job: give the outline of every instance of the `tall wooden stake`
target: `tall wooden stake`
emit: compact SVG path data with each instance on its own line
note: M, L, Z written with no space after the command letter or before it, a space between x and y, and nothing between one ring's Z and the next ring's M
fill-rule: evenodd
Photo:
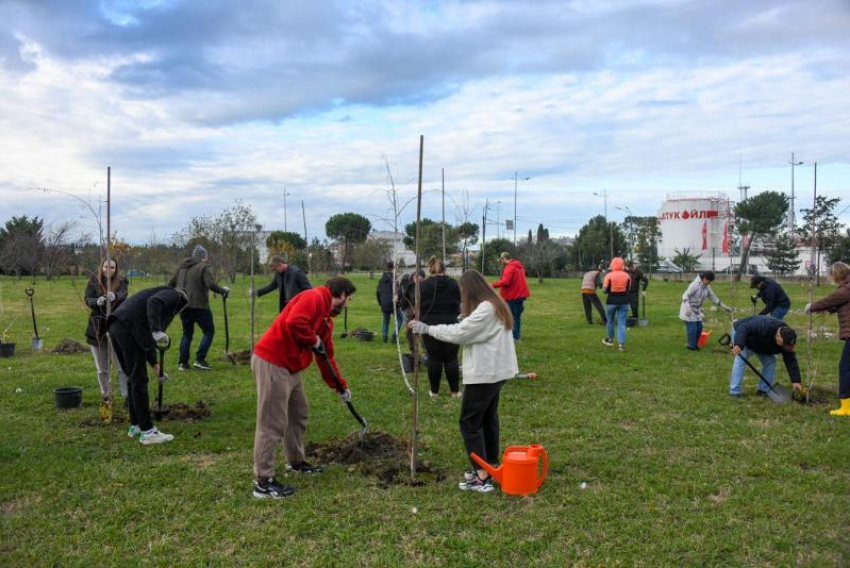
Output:
M256 298L255 277L254 264L256 253L256 225L253 231L251 233L251 243L250 276L250 283L252 292L250 302L250 351L252 355L255 342L255 306Z
M308 273L312 273L311 266L311 261L310 244L308 240L308 236L307 229L305 208L303 199L302 201L301 199L302 217L305 243L307 243L307 253Z
M817 161L814 164L814 181L811 234L812 239L811 246L809 279L808 294L808 301L810 305L813 301L813 290L814 272L820 268L816 266L816 259L815 252L818 240L817 231ZM808 403L810 399L810 392L814 381L812 361L813 345L812 346L813 320L813 315L810 311L808 316L807 351L808 383L806 389L806 402Z
M415 480L417 467L418 408L418 389L420 368L419 347L419 341L414 341L413 357L414 361L412 407L410 467L411 480ZM416 258L414 277L415 289L415 319L419 321L421 306L421 297L420 284L416 276L421 268L420 244L421 228L422 182L424 139L424 135L420 135L419 171L418 182L417 205L416 234L415 250Z
M111 263L111 167L107 167L107 189L106 212L106 258L107 268ZM112 282L113 278L107 278L106 320L108 322L111 315L111 302L110 297L112 289ZM111 369L112 353L111 338L107 336L107 359L106 370L111 384ZM115 275L118 274L116 269Z
M445 207L445 171L443 167L442 172L442 259L445 264L446 261L446 230Z

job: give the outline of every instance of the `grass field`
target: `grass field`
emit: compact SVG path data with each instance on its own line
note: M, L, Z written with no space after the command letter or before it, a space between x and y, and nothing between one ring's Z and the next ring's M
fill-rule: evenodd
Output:
M300 489L294 498L275 503L250 499L255 399L253 379L248 366L232 367L220 359L225 344L220 300L213 305L218 331L210 356L215 371L176 373L176 349L168 354L172 381L166 386L166 401L208 401L213 416L195 423L164 422L161 429L177 436L174 443L145 447L125 437L126 424L85 426L97 417L99 395L91 355L30 354L29 306L23 291L28 282L1 280L4 321L20 315L9 336L19 344L17 357L0 360L0 411L4 428L0 443L0 564L7 566L53 565L185 565L434 566L667 566L850 566L850 421L830 417L826 411L836 404L778 406L753 395L756 382L748 371L743 401L727 396L731 358L713 341L728 328L728 320L712 311L705 327L716 330L707 351L687 352L683 325L676 317L684 283L653 281L649 289L648 327L630 330L625 354L602 346L602 327L585 323L576 279L534 283L525 314L523 340L517 350L521 370L538 372L539 380L514 380L502 390L502 445L544 444L550 455L550 477L534 497L461 493L455 486L466 463L457 426L459 402L445 397L429 401L425 376L420 383L421 458L447 473L446 480L417 487L401 485L382 488L376 478L333 465L321 476L291 480ZM337 360L352 386L355 404L373 429L408 438L411 405L399 372L394 346L338 339ZM40 331L49 349L66 336L82 341L87 315L81 304L84 281L39 282L35 286ZM358 426L312 367L304 375L311 411L308 440L318 442L339 441ZM359 275L348 326L380 330L380 314L374 298L375 281ZM817 384L834 392L840 344L836 337L814 342ZM247 278L236 282L230 302L233 349L248 347ZM83 409L63 412L54 409L52 388L69 385L85 387ZM270 294L258 303L260 333L270 324L277 302ZM786 286L798 311L807 294L800 284ZM817 317L816 331L837 331L834 317ZM749 311L749 290L739 286L736 305ZM716 283L715 291L728 303L730 284ZM801 331L806 317L794 312L787 319ZM135 280L130 292L158 283ZM806 348L801 333L801 366L806 373ZM777 377L788 382L780 361ZM169 331L179 339L179 321Z

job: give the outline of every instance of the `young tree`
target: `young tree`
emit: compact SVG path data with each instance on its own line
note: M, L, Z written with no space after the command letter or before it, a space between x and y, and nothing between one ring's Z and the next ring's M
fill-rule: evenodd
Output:
M556 271L565 267L568 260L568 256L567 249L555 241L545 239L534 243L521 245L517 253L523 262L528 274L533 274L538 278L538 282L542 283L545 277L553 277Z
M798 252L796 248L794 239L786 232L781 234L774 239L774 247L768 252L766 260L769 269L783 276L790 273L794 273L799 267L801 263L798 257Z
M51 225L48 229L44 244L43 267L45 275L50 281L57 272L64 270L72 256L73 252L68 242L70 234L76 223L67 221Z
M840 201L840 198L830 198L818 194L813 208L802 208L803 222L797 229L801 239L807 241L815 247L815 267L818 280L817 284L820 285L820 272L819 268L821 253L826 251L829 256L830 251L837 243L841 237L841 231L844 225L839 222L834 210ZM812 232L814 222L814 236Z
M739 281L748 263L749 252L755 240L776 233L782 223L789 206L787 196L781 193L773 191L766 191L737 203L735 213L737 230L743 235L748 235L747 244L741 252L741 261L738 272L735 277L735 281Z
M683 269L684 272L694 272L698 266L701 255L696 255L690 254L690 248L686 247L681 251L674 249L674 256L672 260L673 263Z
M371 230L371 222L365 217L356 213L343 213L333 215L326 223L325 229L328 237L337 241L341 247L341 259L342 271L345 271L349 263L349 257L353 249L353 245L365 241Z

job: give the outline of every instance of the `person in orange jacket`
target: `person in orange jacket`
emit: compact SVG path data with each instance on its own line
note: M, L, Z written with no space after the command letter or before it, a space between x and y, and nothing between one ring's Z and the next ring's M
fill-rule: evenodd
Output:
M626 321L630 305L629 296L629 290L631 286L631 278L624 268L624 259L615 256L610 263L610 271L603 280L603 289L607 296L606 302L607 316L607 337L601 341L607 346L614 346L614 325L616 319L618 346L618 351L624 351L626 340Z
M333 358L333 323L331 318L339 314L347 305L356 288L347 278L333 277L323 286L303 291L290 301L255 346L251 364L257 388L257 417L254 446L254 468L255 480L253 494L255 498L283 498L296 492L292 486L279 484L275 479L275 458L277 445L282 443L286 454L288 471L305 474L321 473L321 467L311 465L305 461L304 439L309 409L300 374L315 359L325 383L336 391L343 402L351 401L351 393ZM325 352L329 358L331 369L324 357Z
M499 288L501 298L507 303L513 317L513 337L515 342L520 341L521 333L521 315L524 310L524 302L530 295L524 267L519 260L513 259L508 252L502 252L499 261L503 268L501 279L491 285L495 288Z

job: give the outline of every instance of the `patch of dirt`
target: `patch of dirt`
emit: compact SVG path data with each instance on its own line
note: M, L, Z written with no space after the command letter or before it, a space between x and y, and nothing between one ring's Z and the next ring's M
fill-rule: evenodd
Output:
M252 355L250 349L245 349L241 350L233 351L230 354L233 356L237 363L246 364L250 364L251 357ZM228 361L227 356L223 356L218 359L224 361Z
M322 444L312 442L307 445L306 455L321 463L347 465L350 472L358 471L363 475L376 477L380 486L404 485L419 486L430 483L436 483L445 479L444 473L434 468L426 461L417 464L417 475L415 481L410 479L408 446L406 442L400 440L387 433L378 431L366 433L362 442L356 432L339 441Z
M809 393L809 400L808 405L828 405L835 404L837 407L837 392L834 390L816 385L812 387ZM805 399L803 399L800 403L806 404Z
M348 332L346 337L351 338L355 338L362 341L371 341L374 339L375 333L366 328L360 327Z
M209 417L211 413L209 406L204 400L198 400L193 407L183 403L166 404L164 406L170 410L168 415L162 417L159 421L184 421L189 423ZM86 418L80 422L82 426L95 427L109 427L117 425L124 427L128 424L129 420L128 415L124 410L122 405L120 410L117 408L113 408L113 416L111 424L103 424L99 415ZM151 414L153 415L154 407L151 407Z
M38 494L29 494L13 500L0 503L0 514L5 517L8 516L13 516L28 508L42 502L42 497Z
M719 489L717 493L708 496L709 500L716 504L724 503L729 497L731 493L731 488L724 486Z
M89 353L90 349L86 346L74 340L67 338L65 338L56 345L52 351L55 354L68 354Z

